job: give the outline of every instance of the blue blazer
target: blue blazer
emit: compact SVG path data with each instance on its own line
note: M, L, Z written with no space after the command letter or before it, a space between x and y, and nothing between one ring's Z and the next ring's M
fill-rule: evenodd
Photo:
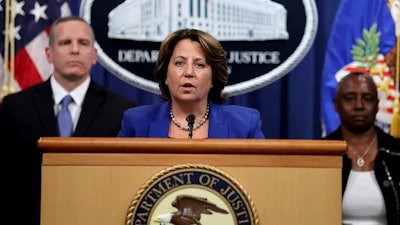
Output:
M262 123L259 110L242 106L232 105L220 105L210 102L209 125L208 138L257 139L264 139L265 137L261 129L261 125ZM164 138L168 137L170 122L170 110L171 104L170 100L165 102L149 105L139 106L126 110L123 117L121 129L117 136L120 137L141 137Z

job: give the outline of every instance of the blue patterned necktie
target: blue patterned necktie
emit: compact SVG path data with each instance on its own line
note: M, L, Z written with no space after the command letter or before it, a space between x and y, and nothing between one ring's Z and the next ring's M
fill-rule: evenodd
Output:
M73 124L72 122L72 118L68 107L69 105L72 101L73 100L71 96L70 95L66 95L62 101L62 106L60 112L59 112L57 117L58 121L59 132L61 137L70 137L72 133Z

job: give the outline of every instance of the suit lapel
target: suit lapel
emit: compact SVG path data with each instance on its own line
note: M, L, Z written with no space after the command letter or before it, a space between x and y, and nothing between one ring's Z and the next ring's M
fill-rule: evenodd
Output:
M221 106L210 102L210 108L209 125L208 138L228 138L228 133L229 135L227 122L224 120Z
M101 105L104 100L105 96L104 92L101 88L91 81L83 102L82 106L82 110L79 118L77 126L73 135L74 136L85 136L85 134L90 125L94 119L97 111L98 109Z
M157 119L153 122L150 123L149 134L150 137L168 137L170 121L170 108L171 106L170 101L166 102L160 106Z
M54 101L52 96L52 92L50 82L50 78L41 85L37 86L34 90L32 94L32 99L36 108L40 122L43 127L43 131L45 136L58 136L58 129L57 122L54 110Z

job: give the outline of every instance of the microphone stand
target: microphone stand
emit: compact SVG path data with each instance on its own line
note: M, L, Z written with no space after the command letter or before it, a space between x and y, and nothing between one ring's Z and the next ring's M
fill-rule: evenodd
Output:
M193 133L193 129L195 118L196 117L192 114L191 114L187 116L186 119L188 123L189 131L189 133L188 138L191 139L192 139Z

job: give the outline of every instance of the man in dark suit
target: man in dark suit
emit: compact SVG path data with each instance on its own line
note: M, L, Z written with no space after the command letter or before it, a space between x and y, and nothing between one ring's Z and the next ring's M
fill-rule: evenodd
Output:
M59 127L57 121L57 116L61 109L61 103L64 97L68 95L72 97L72 103L68 106L72 120L71 128L72 128L71 136L82 137L115 137L120 129L123 113L127 109L135 106L134 102L129 99L111 92L96 84L90 77L90 70L97 60L97 51L94 45L94 33L87 21L75 16L61 18L53 24L50 34L49 45L46 49L47 60L55 66L53 73L48 80L16 93L4 97L0 112L0 144L2 152L10 166L8 170L3 170L5 182L3 182L6 192L5 216L11 220L3 219L5 221L12 221L17 224L27 223L35 225L40 225L41 172L42 154L36 143L40 137L49 136L59 136Z

